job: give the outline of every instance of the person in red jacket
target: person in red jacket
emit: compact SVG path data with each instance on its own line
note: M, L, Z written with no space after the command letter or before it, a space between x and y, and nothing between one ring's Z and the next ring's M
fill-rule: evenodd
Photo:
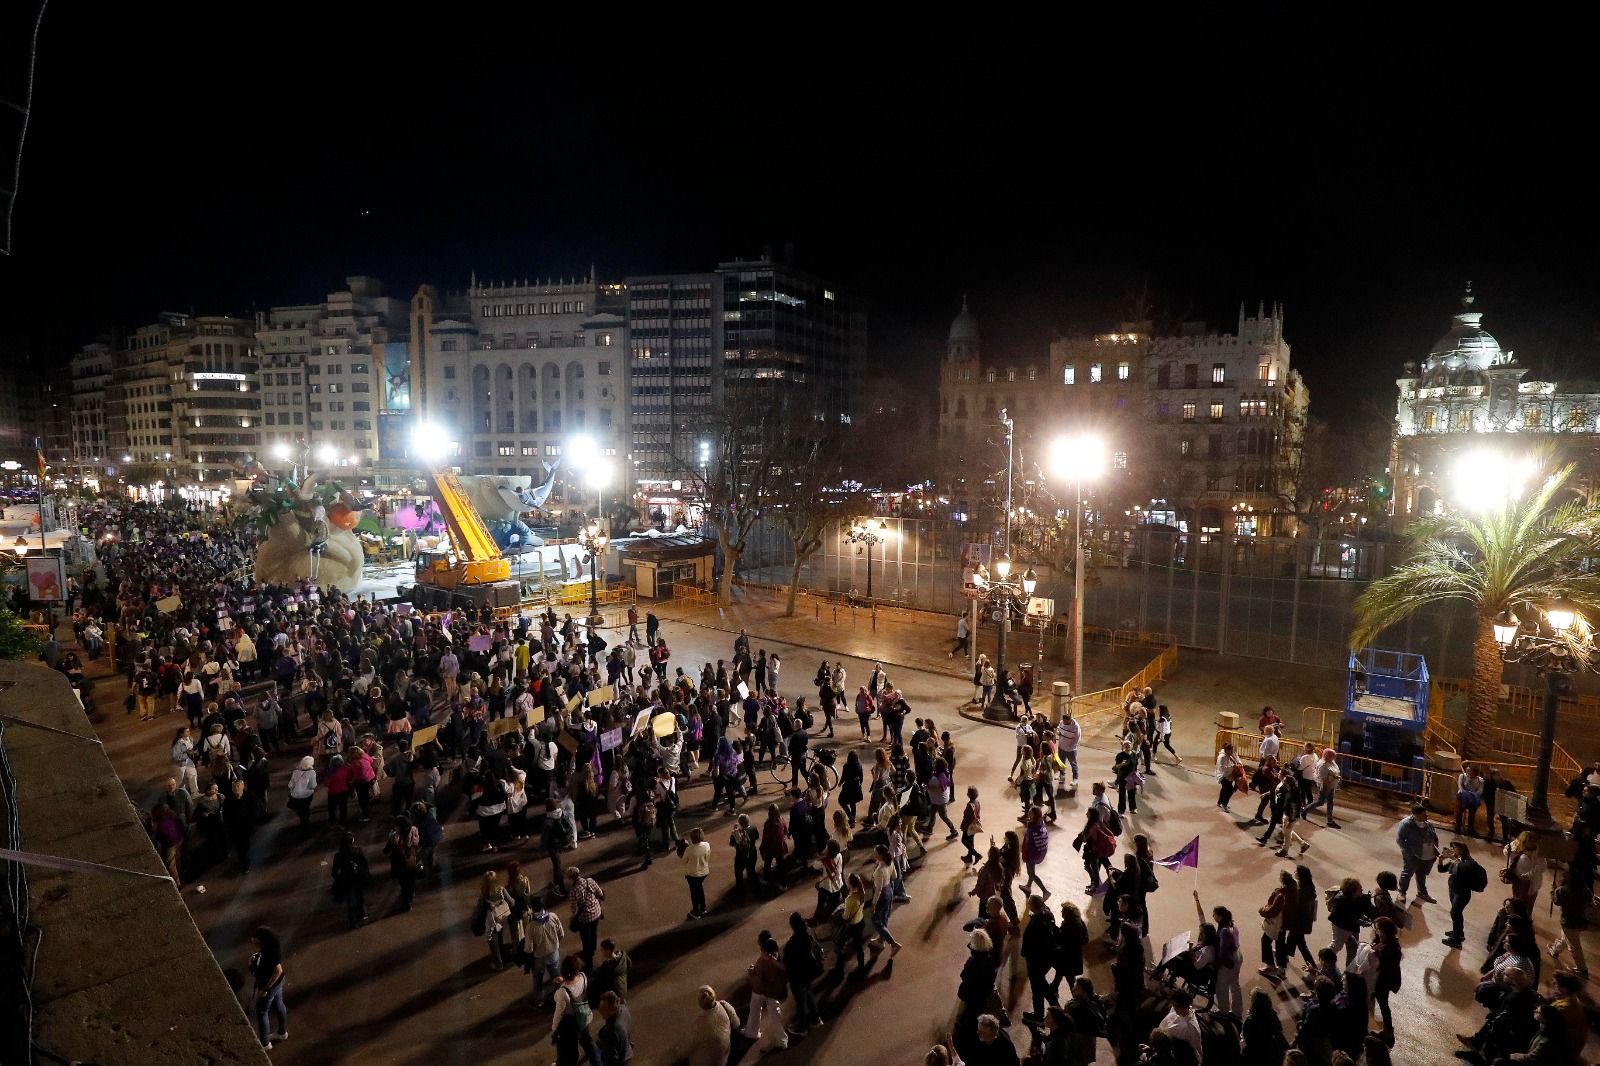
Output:
M352 785L350 769L341 755L335 755L330 759L323 783L327 791L330 824L344 824L347 820L349 797Z

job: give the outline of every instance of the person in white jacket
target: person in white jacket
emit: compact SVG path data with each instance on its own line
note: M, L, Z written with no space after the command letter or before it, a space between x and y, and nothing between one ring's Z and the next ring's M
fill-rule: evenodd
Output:
M310 826L310 811L313 797L318 785L313 757L308 755L301 758L296 769L292 771L288 786L288 805L299 816L301 829L309 834Z
M691 920L696 920L704 916L706 909L704 883L710 872L710 844L705 840L701 827L695 827L690 830L688 837L679 841L679 850L685 877L688 884L691 906L687 916Z

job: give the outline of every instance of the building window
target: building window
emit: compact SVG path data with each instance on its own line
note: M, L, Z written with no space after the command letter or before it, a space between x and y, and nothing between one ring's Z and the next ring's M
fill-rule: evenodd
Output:
M1258 381L1262 383L1267 383L1271 379L1272 369L1270 363L1261 363L1258 367Z
M1188 456L1192 454L1193 448L1193 441L1187 438L1183 438L1179 444L1179 451L1181 456Z
M489 442L485 441L474 442L474 456L480 458L489 458L491 446Z
M1214 475L1209 475L1206 480L1206 489L1213 492L1221 490L1221 480L1220 476Z
M1097 362L1090 364L1090 372L1089 374L1091 383L1098 383L1102 381L1102 364Z
M1156 412L1159 419L1166 420L1170 415L1170 407L1169 403L1165 401L1157 402L1156 408Z
M1113 454L1113 469L1127 469L1127 452L1119 451Z
M507 442L498 442L498 454L501 456L511 456L515 455L516 451L514 444Z
M602 360L597 365L597 374L602 375L609 375L611 372L611 362Z
M996 371L990 368L986 373L986 380L992 384L996 379Z
M1198 385L1198 364L1185 364L1184 379L1184 388L1196 388Z
M1240 417L1258 417L1265 416L1267 412L1267 405L1265 400L1242 400L1239 405Z
M1063 384L1069 386L1075 385L1075 365L1069 364L1063 368Z
M1582 430L1588 426L1589 417L1586 408L1573 408L1567 415L1566 424L1568 429Z
M1008 368L1006 372L1007 377L1007 381L1016 381L1016 370L1013 368Z
M456 368L453 366L445 366L443 376L447 380L453 380L456 376Z
M454 352L457 348L455 339L443 339L440 346L441 351Z
M1117 378L1120 382L1129 380L1130 374L1130 364L1127 362L1119 362L1117 369Z
M1542 411L1536 407L1525 408L1523 420L1525 427L1537 428L1542 425Z
M1470 411L1463 411L1458 413L1455 422L1455 428L1459 431L1467 431L1472 429L1472 415Z
M1170 387L1171 376L1169 364L1164 364L1158 368L1157 377L1157 387L1165 389Z
M1183 403L1182 408L1182 419L1185 421L1193 421L1196 416L1196 403L1191 401Z
M1423 413L1422 422L1422 429L1425 431L1431 431L1436 428L1437 420L1436 412L1430 409Z
M560 457L561 451L560 445L554 444L546 444L544 447L544 453L545 457L550 458Z
M1217 384L1221 384L1225 383L1226 377L1226 364L1222 363L1215 363L1212 368L1211 379L1212 383Z
M1224 405L1221 400L1215 400L1210 403L1209 410L1210 419L1213 421L1219 421L1223 419L1224 415Z

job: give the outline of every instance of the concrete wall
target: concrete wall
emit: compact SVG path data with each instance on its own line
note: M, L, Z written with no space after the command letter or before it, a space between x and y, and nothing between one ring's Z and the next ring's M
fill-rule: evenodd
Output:
M174 886L168 881L105 872L64 872L31 865L27 872L32 924L42 931L33 986L36 1044L61 1059L142 1066L194 1063L267 1065L269 1059L256 1040L244 1012ZM20 816L21 850L158 875L166 873L85 714L61 675L30 663L0 662L0 713L90 738L85 740L7 722L4 745L16 782L16 802Z

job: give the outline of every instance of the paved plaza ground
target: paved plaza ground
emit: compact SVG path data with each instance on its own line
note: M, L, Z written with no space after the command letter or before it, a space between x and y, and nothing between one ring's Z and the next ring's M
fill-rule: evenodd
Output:
M286 945L291 1038L271 1053L283 1064L549 1063L549 1013L528 1006L529 980L520 970L493 971L483 945L468 929L479 874L519 858L540 885L550 870L534 843L480 856L474 827L448 789L440 805L447 832L437 880L424 884L410 913L392 915L397 896L380 853L388 802L356 830L372 861L376 886L368 895L372 922L351 932L330 895L328 862L334 845L318 795L318 835L304 844L282 807L290 756L274 758L273 818L256 836L256 867L242 880L225 861L183 894L224 970L243 971L249 929L262 922L277 929ZM630 1002L640 1066L675 1062L697 986L710 983L743 1012L749 997L746 974L761 929L786 937L789 911L810 914L816 900L811 878L800 878L784 893L741 896L732 889L729 816L705 811L710 787L699 780L685 794L679 829L703 825L713 846L708 918L686 922L687 890L674 855L641 872L628 830L609 826L565 858L600 880L608 895L601 935L615 938L633 957ZM1161 763L1129 824L1163 856L1200 836L1200 870L1165 873L1150 900L1152 942L1157 945L1195 925L1194 899L1232 907L1242 928L1247 996L1259 961L1260 907L1283 865L1238 826L1244 816L1219 812L1211 770L1215 713L1234 709L1245 719L1270 702L1292 723L1299 708L1337 699L1338 675L1274 663L1185 653L1178 672L1160 690L1177 723L1175 742L1188 765ZM812 617L781 619L775 602L757 599L728 607L661 613L675 666L731 657L733 634L747 627L754 645L784 656L784 689L804 693L820 659L845 659L849 692L882 659L914 710L952 732L960 754L956 789L978 785L992 833L1012 826L1017 801L1005 782L1014 749L1011 731L957 714L971 690L965 664L947 657L951 635L926 622ZM956 844L936 833L891 924L906 946L895 960L879 955L867 975L823 988L825 1025L765 1062L892 1065L920 1063L930 1041L950 1028L971 903ZM1450 1062L1455 1032L1470 1032L1482 1021L1471 995L1498 895L1494 884L1467 912L1467 948L1450 952L1438 940L1449 922L1444 904L1417 907L1405 943L1404 987L1394 998L1398 1063ZM1314 828L1306 861L1321 888L1399 867L1392 829L1400 811L1350 793L1339 815L1343 831ZM147 806L166 772L174 715L143 726L121 712L122 683L109 679L98 687L94 721L134 801ZM1084 869L1069 843L1081 824L1087 789L1063 801L1043 873L1054 906L1071 899L1084 906L1093 933L1105 926L1086 896ZM1142 664L1143 653L1101 650L1086 664L1086 688L1114 684ZM1086 777L1109 776L1111 743L1093 738L1080 755ZM1014 1019L1026 1008L1025 980L1014 962L1002 978ZM1096 985L1109 990L1108 958L1097 936L1088 956ZM1541 945L1557 935L1542 898L1537 919ZM778 790L763 773L763 791L747 808L757 814ZM857 745L853 715L836 738L841 750ZM1473 853L1493 871L1498 854L1474 840ZM1313 948L1328 940L1326 920L1319 920ZM1293 1001L1282 992L1277 1001L1287 1017ZM1012 1033L1025 1048L1026 1033L1019 1023Z

